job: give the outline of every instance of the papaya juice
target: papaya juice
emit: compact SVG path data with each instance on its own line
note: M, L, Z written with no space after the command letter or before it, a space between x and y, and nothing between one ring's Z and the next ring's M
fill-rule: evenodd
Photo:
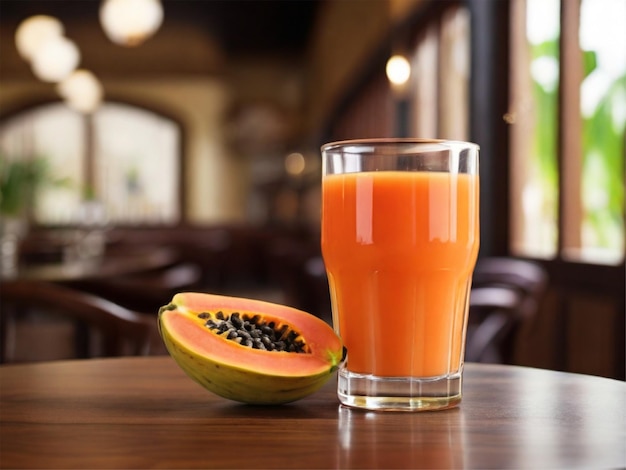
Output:
M322 195L322 252L329 280L334 323L348 350L346 369L352 372L383 377L436 377L459 371L463 356L469 290L479 245L478 204L478 175L472 174L420 171L368 171L355 173L324 175Z

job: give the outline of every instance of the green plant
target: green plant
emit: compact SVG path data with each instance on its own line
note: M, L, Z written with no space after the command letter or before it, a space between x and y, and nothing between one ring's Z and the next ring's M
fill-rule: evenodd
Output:
M582 190L581 196L582 216L583 246L617 251L622 250L624 233L624 161L626 120L622 104L626 95L626 73L612 79L590 115L586 116L581 114L582 126L581 144L583 157ZM534 162L538 170L537 175L545 194L549 195L548 209L556 216L558 182L559 178L557 160L558 87L547 88L533 79L533 90L536 108L536 127L534 135ZM547 58L559 63L559 42L556 38L532 47L532 59ZM582 51L585 81L597 68L598 63L596 51Z
M65 185L70 182L66 179L57 179L52 176L47 160L42 157L30 159L10 159L0 154L0 214L6 216L20 216L33 201L36 191L45 184L60 185Z

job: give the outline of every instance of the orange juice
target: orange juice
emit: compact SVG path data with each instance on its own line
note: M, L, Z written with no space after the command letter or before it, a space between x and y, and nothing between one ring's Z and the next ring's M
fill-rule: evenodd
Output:
M322 209L322 252L329 279L334 323L348 350L347 371L385 377L435 377L458 371L463 357L463 342L471 275L477 258L479 234L478 215L478 175L438 172L372 171L366 172L325 175L323 182Z

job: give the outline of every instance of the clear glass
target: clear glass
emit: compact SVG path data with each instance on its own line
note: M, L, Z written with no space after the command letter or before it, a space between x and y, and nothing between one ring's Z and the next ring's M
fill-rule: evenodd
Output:
M466 142L406 139L367 140L330 143L323 146L322 217L321 246L330 287L334 326L347 348L347 359L339 369L338 396L343 405L376 410L433 410L453 407L461 401L463 361L470 286L479 246L479 201L478 146Z

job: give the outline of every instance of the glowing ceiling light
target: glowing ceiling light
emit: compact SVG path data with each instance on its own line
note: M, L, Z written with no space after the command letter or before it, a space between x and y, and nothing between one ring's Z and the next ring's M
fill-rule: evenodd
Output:
M163 9L160 0L104 0L100 9L100 22L108 38L115 43L126 46L136 46L140 44L157 31L161 24L163 19Z
M49 39L39 46L33 55L31 64L33 72L40 80L47 82L58 82L64 79L72 73L76 68L80 60L80 53L76 45L70 40L62 36L58 36Z
M44 15L36 15L28 18L21 22L16 31L15 36L16 47L20 55L26 60L30 61L35 53L44 43L53 38L63 36L64 30L62 23L57 19L53 17Z
M404 56L398 55L393 55L388 61L386 65L386 73L389 81L395 85L404 85L408 80L410 76L411 71L411 67L408 61Z
M82 69L75 71L58 85L57 89L59 93L65 100L68 105L79 112L88 113L94 112L99 106L102 100L103 92L103 88L100 82L92 72Z

